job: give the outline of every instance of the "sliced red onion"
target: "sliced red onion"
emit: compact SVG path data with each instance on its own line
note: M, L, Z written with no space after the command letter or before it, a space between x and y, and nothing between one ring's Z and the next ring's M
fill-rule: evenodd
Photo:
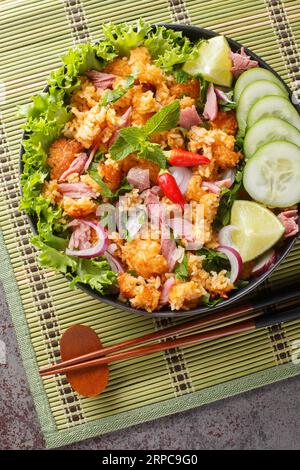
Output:
M160 304L163 305L168 303L169 299L169 293L171 289L175 283L175 281L174 277L171 277L167 279L163 285L160 298Z
M86 153L80 153L73 161L64 173L59 177L58 182L64 181L70 174L75 173L81 174L84 170L86 162L88 159L88 157Z
M255 265L252 269L251 274L252 276L256 277L264 273L270 269L275 263L277 259L277 255L275 250L274 249L270 249L265 253L261 256L258 259Z
M124 271L123 265L121 263L117 258L107 251L104 254L104 256L107 260L110 265L112 271L118 273L123 273Z
M109 146L111 146L115 141L117 139L121 128L128 127L129 127L131 123L132 111L132 107L130 106L122 116L120 122L116 128L116 129L113 134L108 143Z
M110 243L107 249L107 253L108 252L113 255L117 249L118 247L119 246L115 243L111 243L111 245Z
M218 111L218 106L217 97L214 89L214 85L210 82L207 92L206 101L203 113L203 116L207 119L211 121L212 121L217 117Z
M185 167L181 167L171 166L169 168L170 173L172 174L175 179L178 186L182 194L185 194L187 190L188 186L188 184L193 174L191 170Z
M97 236L97 240L96 244L89 248L82 250L76 250L68 248L65 251L67 255L80 257L83 258L91 258L95 257L100 256L106 251L108 244L108 238L106 233L103 227L99 224L88 220L83 219L79 222L86 225L95 230Z
M235 178L235 171L231 168L222 173L222 179L215 183L221 187L224 186L228 188L229 188L234 184Z
M91 70L86 72L87 77L91 80L96 88L104 90L111 87L113 84L116 78L116 76L112 74L109 74L101 72L95 70Z
M187 129L189 129L193 126L197 126L202 123L202 121L199 115L195 106L195 105L190 106L192 107L185 108L180 110L180 114L179 123L180 127Z
M215 194L219 195L221 191L221 188L214 182L203 181L202 186L202 188L204 188Z
M232 233L236 230L237 230L237 227L233 225L226 225L228 226L224 226L219 232L218 236L220 245L223 245L233 247L232 237Z
M233 283L235 283L241 273L243 268L243 264L242 259L240 255L237 250L231 247L227 246L219 246L216 250L223 253L227 256L231 266L230 281Z

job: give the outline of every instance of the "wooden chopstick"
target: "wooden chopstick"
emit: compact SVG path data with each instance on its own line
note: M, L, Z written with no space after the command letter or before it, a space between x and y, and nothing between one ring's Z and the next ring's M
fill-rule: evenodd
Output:
M272 299L262 300L258 300L251 304L248 304L215 314L213 313L201 318L179 325L174 326L136 338L124 341L115 345L72 359L66 361L43 367L39 370L42 376L60 373L64 371L74 370L92 365L106 363L119 359L128 357L132 357L131 354L138 355L140 349L142 354L150 354L146 351L159 351L173 347L178 347L179 345L190 344L189 341L195 342L204 341L208 333L201 333L197 335L191 335L185 338L179 338L173 341L173 346L168 346L169 342L167 341L162 344L151 345L143 348L137 348L133 350L103 358L103 362L99 362L93 361L105 355L152 341L156 341L163 338L177 334L193 330L200 327L210 326L219 321L232 319L237 317L244 313L253 312L257 309L267 307L275 303L279 303L287 300L292 301L300 297L300 292L298 286L294 289L286 289L283 291L278 291ZM183 340L183 343L175 345L174 342ZM214 331L219 332L223 336L221 329ZM76 364L79 367L72 369ZM207 338L212 339L211 334Z
M94 359L89 361L68 366L61 364L62 367L42 373L43 376L61 373L66 373L90 367L98 366L121 360L128 359L134 357L143 356L168 349L196 344L202 342L217 339L239 333L266 327L279 322L290 321L300 317L300 305L291 309L272 313L265 316L260 316L251 320L239 322L228 326L217 328L212 330L168 340L162 343L151 344L132 349L107 356Z
M96 359L67 366L63 365L54 370L52 370L41 373L42 376L44 376L61 373L66 373L86 368L110 363L119 360L146 355L172 348L195 344L201 342L219 338L251 329L255 329L255 325L254 321L247 321L221 328L216 329L209 331L168 340L162 343L157 343L143 346Z
M45 366L40 368L40 374L43 375L50 371L54 372L55 370L59 369L63 366L68 366L84 362L104 356L123 349L154 341L201 327L206 327L223 320L229 320L237 317L242 314L247 313L252 311L252 306L248 304L228 311L229 310L215 314L210 314L204 317L181 324L173 326L135 338L134 339L126 340L117 344L80 356L76 358L50 365Z

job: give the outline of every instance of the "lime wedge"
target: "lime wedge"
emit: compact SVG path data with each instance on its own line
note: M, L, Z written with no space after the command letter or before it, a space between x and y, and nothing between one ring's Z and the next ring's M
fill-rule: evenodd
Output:
M212 38L207 41L201 42L198 47L197 53L187 60L183 67L184 71L192 75L196 75L200 74L204 79L219 85L228 87L231 86L232 80L232 74L231 70L232 66L232 61L230 57L230 48L227 41L224 36L220 35Z
M282 236L285 229L279 220L270 210L255 202L243 200L236 200L232 206L231 217L231 224L238 228L232 232L232 241L234 246L239 252L242 258L243 262L251 261L263 253L275 244Z

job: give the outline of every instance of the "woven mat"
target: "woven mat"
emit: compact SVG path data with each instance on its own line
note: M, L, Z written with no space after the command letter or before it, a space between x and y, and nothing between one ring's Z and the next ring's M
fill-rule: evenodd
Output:
M294 340L300 340L300 320L263 330L246 333L196 346L173 350L110 365L110 385L99 398L89 399L80 397L71 390L64 376L40 380L37 367L59 358L59 339L64 329L76 322L87 324L99 333L105 346L171 324L170 320L155 320L133 315L100 303L78 290L71 292L65 278L51 271L42 269L36 264L36 252L30 244L30 228L25 214L19 212L18 157L21 136L20 121L16 116L16 106L27 102L32 94L41 90L50 71L59 65L59 57L71 46L82 41L98 39L101 24L105 21L131 21L140 16L150 22L185 22L219 31L237 40L263 57L286 81L299 98L300 88L299 56L296 43L300 38L300 18L299 1L255 0L140 0L101 0L2 0L0 6L0 95L1 117L0 130L1 150L0 154L2 179L0 217L2 232L0 239L1 257L0 276L4 285L30 386L47 446L55 447L160 417L232 395L300 373L300 367L291 363ZM289 256L264 287L266 294L270 295L279 285L299 281L300 267L300 244L298 243Z

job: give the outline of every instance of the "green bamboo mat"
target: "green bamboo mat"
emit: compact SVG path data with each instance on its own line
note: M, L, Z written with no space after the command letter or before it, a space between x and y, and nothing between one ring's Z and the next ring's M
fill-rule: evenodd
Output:
M300 38L300 16L299 1L222 0L125 0L121 1L105 0L3 0L0 4L0 77L1 201L0 219L2 230L0 240L1 256L0 277L4 285L28 378L47 446L55 447L194 407L300 373L300 366L292 365L293 342L300 339L300 320L254 332L250 332L196 346L178 349L111 365L109 387L99 398L89 399L80 397L72 391L64 377L39 379L37 367L59 358L58 342L63 330L77 321L92 326L100 335L105 346L129 337L133 337L173 323L169 320L157 320L133 315L100 303L78 290L71 292L65 279L51 271L42 269L36 264L36 251L29 243L30 229L25 214L19 212L18 157L21 136L20 121L16 116L16 106L27 102L32 94L41 90L50 71L59 65L59 57L66 49L79 42L98 39L101 25L104 21L131 21L140 16L150 22L185 22L222 32L251 48L277 70L295 92L295 99L299 98L300 75L297 42ZM264 287L267 296L280 285L299 281L300 267L300 242Z

